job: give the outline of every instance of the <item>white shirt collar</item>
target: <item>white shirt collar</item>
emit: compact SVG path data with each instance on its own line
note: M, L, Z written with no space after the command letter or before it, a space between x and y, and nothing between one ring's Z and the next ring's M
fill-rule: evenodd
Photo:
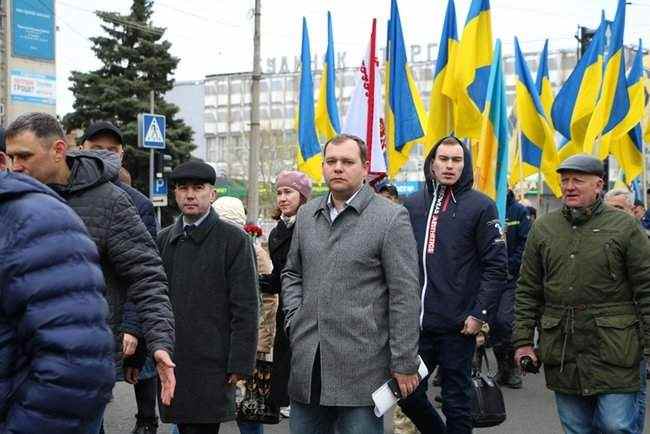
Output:
M197 227L207 218L210 213L209 209L204 215L194 222L193 223L188 221L184 215L183 218L183 228L187 227L188 226L193 225Z
M328 195L327 205L329 209L330 217L332 223L338 216L352 201L357 196L360 191L364 186L363 183L360 188L345 202L344 206L339 212L334 205L331 192Z

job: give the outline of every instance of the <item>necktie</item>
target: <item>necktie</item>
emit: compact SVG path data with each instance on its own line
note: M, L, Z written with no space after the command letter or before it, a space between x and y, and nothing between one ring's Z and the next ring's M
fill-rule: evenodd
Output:
M186 225L184 228L184 232L185 238L189 238L191 233L196 227L194 224L189 224L191 225Z

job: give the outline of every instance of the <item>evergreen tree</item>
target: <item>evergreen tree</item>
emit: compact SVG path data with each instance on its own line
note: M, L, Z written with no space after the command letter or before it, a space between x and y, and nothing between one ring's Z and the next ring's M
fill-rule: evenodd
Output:
M107 36L90 37L93 51L102 64L99 69L89 72L72 71L70 91L75 95L74 111L64 116L63 123L67 129L78 128L85 129L92 121L103 120L111 121L122 130L126 149L126 165L131 174L134 185L148 195L149 150L137 148L137 114L150 111L150 91L155 93L155 112L166 116L166 153L172 156L174 166L190 158L190 153L195 147L192 143L192 130L180 119L175 118L179 108L163 99L163 95L173 87L174 81L171 76L180 60L170 54L171 43L162 39L165 29L152 26L153 0L133 0L130 15L123 15L113 12L95 12L102 22L102 27Z

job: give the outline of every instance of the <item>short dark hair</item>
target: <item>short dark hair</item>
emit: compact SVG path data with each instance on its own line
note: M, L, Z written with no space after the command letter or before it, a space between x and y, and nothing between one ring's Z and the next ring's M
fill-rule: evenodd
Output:
M41 112L31 112L19 116L8 126L5 132L5 139L11 139L25 132L31 132L39 139L45 139L53 142L56 140L65 140L65 136L62 128L57 118L49 114Z
M453 146L456 145L460 146L463 151L463 157L465 154L465 146L457 137L453 136L447 136L441 140L435 148L435 151L433 157L434 159L437 155L437 152L439 148L443 145Z
M367 160L367 146L365 142L360 138L354 135L342 133L335 136L326 142L323 148L323 157L325 157L327 147L331 144L337 145L349 140L354 141L357 145L359 149L360 157L362 163L365 163Z

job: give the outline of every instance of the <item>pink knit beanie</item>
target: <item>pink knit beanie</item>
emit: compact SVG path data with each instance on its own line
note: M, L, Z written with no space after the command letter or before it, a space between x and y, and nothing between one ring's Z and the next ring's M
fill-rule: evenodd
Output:
M296 171L282 171L277 175L276 182L276 188L285 187L291 188L297 191L307 200L308 200L311 194L312 184L309 178L304 173Z

